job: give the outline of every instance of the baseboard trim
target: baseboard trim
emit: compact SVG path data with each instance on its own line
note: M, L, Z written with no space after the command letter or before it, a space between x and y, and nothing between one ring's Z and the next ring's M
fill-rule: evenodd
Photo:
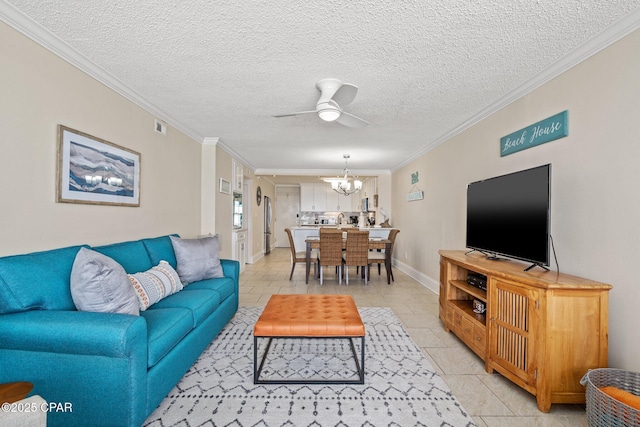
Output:
M263 251L262 251L258 253L249 258L248 263L250 264L254 264L265 256Z
M439 295L439 280L435 280L421 272L416 270L410 266L397 260L393 260L393 266L411 277L430 290Z

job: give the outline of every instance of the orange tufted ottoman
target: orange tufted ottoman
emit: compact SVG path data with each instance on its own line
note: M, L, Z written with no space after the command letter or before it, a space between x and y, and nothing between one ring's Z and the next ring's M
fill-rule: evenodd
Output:
M265 308L254 327L254 384L270 383L275 384L291 383L354 384L364 384L365 328L354 301L350 295L329 295L295 294L293 295L272 295ZM260 376L273 338L334 338L349 339L359 378L355 380L261 380ZM268 343L258 368L258 338L269 338ZM352 338L361 338L361 359L359 363Z

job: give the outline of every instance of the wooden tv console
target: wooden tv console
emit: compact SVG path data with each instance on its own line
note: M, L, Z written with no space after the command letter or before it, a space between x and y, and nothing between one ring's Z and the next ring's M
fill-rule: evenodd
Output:
M439 315L447 332L451 331L456 335L485 362L485 370L490 373L496 371L537 397L538 410L549 413L552 403L585 403L585 389L579 381L589 369L608 367L608 295L611 285L538 268L525 272L527 264L510 260L489 260L479 253L465 255L465 251L440 250L440 278ZM486 291L467 284L467 273L479 273L487 277ZM473 299L486 303L486 313L478 314L473 311Z

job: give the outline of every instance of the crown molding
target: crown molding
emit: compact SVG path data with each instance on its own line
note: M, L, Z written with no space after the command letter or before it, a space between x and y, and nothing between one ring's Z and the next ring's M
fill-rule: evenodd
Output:
M8 25L83 72L158 118L198 142L204 141L202 136L185 127L176 119L150 102L141 95L105 70L98 66L83 55L26 15L14 6L4 0L0 0L0 19Z
M204 137L202 141L202 144L205 145L212 145L217 146L220 140L218 137Z
M344 168L324 169L273 169L261 168L255 170L255 175L270 176L278 175L283 176L323 176L325 177L332 176L344 175ZM371 169L367 170L359 170L348 168L352 175L357 176L368 176L391 175L391 170L375 170Z
M594 55L626 36L640 28L640 7L619 20L576 49L546 68L523 84L508 93L486 108L433 141L428 143L424 147L402 162L391 168L392 173L396 171L417 159L438 146L466 130L515 101L521 98Z
M218 138L217 137L218 142L217 143L217 147L219 147L229 154L230 156L244 164L247 167L255 171L255 167L249 162Z

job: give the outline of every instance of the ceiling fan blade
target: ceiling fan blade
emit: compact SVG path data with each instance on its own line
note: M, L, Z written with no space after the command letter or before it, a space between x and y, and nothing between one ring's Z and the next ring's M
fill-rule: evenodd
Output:
M343 111L340 116L336 121L337 122L345 126L356 128L363 128L370 124L366 121L358 117Z
M344 83L337 90L331 99L334 101L342 108L349 104L354 100L356 96L358 91L358 87L352 84Z
M287 117L299 115L303 114L316 113L317 113L317 110L313 110L311 111L304 111L286 114L277 115L273 115L272 117L277 118Z

